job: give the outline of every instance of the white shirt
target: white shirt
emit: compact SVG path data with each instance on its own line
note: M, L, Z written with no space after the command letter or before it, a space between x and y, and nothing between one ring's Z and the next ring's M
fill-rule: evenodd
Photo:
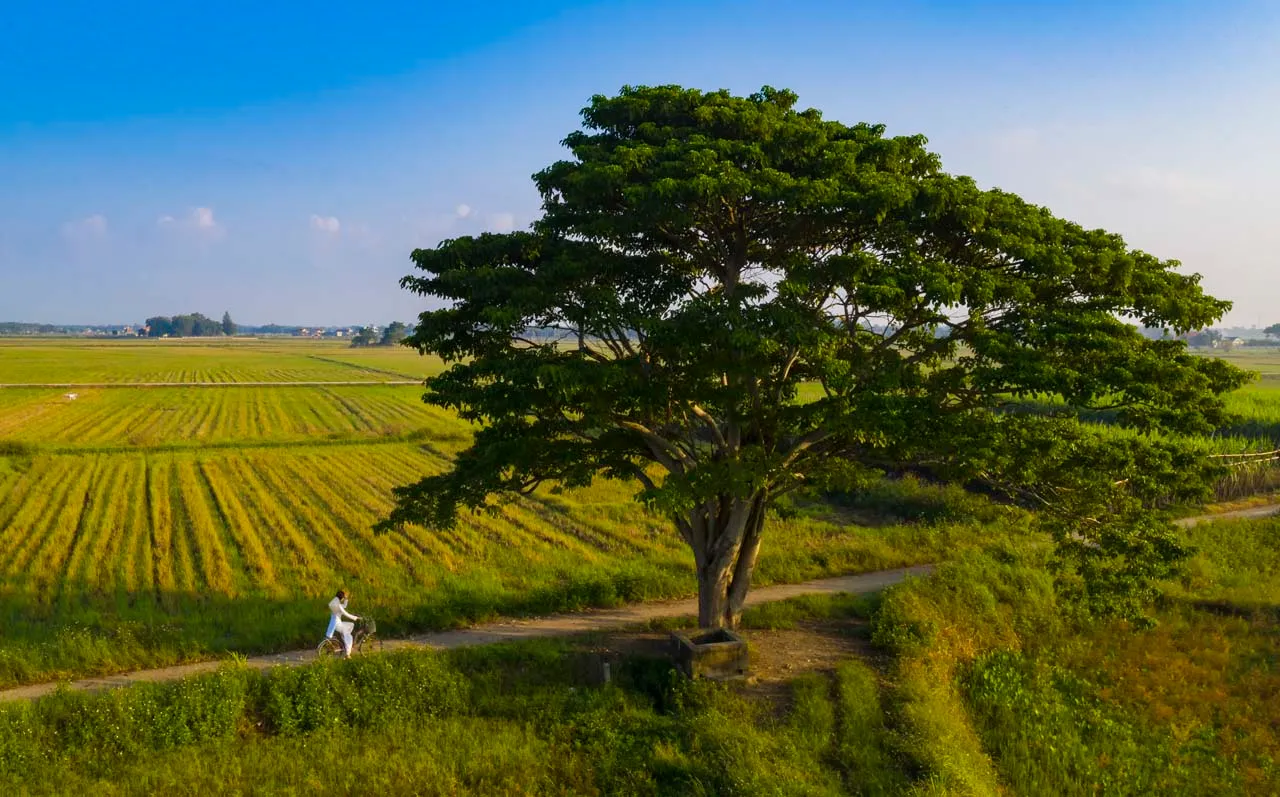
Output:
M351 614L346 611L347 600L341 600L336 596L329 602L328 607L331 613L331 619L326 633L326 637L331 636L337 627L338 622L344 617L351 620L358 620L359 617Z

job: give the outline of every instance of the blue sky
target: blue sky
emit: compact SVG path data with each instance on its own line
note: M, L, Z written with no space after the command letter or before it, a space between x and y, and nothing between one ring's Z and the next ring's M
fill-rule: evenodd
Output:
M1203 274L1209 291L1236 302L1231 323L1280 322L1280 285L1273 253L1280 250L1280 205L1273 188L1280 180L1280 13L1262 2L761 2L528 2L516 3L44 3L8 7L0 38L0 319L73 323L133 322L157 313L229 311L243 323L349 323L412 319L424 304L397 287L412 249L455 235L525 226L539 211L529 175L561 155L559 143L590 96L631 84L673 83L748 93L765 84L791 88L832 119L885 122L892 133L925 133L947 169L1021 194L1079 222L1120 232L1134 244Z

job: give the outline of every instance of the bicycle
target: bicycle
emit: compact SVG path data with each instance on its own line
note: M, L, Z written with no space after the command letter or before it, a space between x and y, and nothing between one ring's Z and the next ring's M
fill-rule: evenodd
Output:
M363 616L357 622L353 632L352 653L374 653L382 650L382 640L376 636L376 623L371 617ZM344 648L340 635L336 633L332 636L324 638L316 648L316 654L318 658L344 655Z

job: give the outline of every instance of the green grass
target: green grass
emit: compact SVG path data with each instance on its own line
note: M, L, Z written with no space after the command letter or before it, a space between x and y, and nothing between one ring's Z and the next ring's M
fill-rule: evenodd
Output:
M583 654L566 643L543 642L445 653L404 653L260 674L236 667L178 683L141 686L98 695L62 693L29 705L0 707L0 783L21 793L224 793L250 788L257 794L308 791L451 794L787 795L892 794L907 782L892 750L875 674L855 663L841 668L830 678L807 678L794 684L794 707L779 717L771 704L708 683L686 683L664 662L631 658L603 688L582 677Z

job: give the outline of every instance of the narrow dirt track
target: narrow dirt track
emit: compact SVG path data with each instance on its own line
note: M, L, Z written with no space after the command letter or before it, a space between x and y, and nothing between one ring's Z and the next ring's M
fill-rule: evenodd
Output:
M644 623L650 620L691 616L697 613L696 599L684 600L643 603L611 610L599 610L519 620L500 621L465 629L424 634L384 643L384 649L448 649L520 640L569 636L589 632L614 630ZM816 580L797 584L762 587L751 591L746 602L750 606L806 595L847 593L860 594L874 592L913 576L926 575L933 567L926 565ZM73 690L94 691L145 682L167 681L216 670L225 660L201 662L73 681L35 684L0 691L0 702L31 700L50 694L63 684ZM1280 513L1280 503L1179 519L1176 524L1186 527L1222 520L1269 517ZM284 653L250 657L245 662L249 666L262 671L276 666L301 666L315 659L314 650L305 649ZM317 623L319 627L323 620L321 611Z
M1184 518L1174 521L1176 525L1186 528L1193 527L1201 524L1221 520L1236 519L1264 518L1280 514L1280 504L1269 504L1260 506L1212 514Z
M529 639L568 636L587 632L619 629L657 619L691 616L697 613L697 599L637 604L621 608L490 623L467 629L425 634L384 643L384 649L420 648L447 649ZM803 583L762 587L752 591L745 602L750 606L805 595L846 593L859 594L877 591L913 575L926 575L932 566L919 566L817 580ZM64 682L72 690L91 691L119 687L144 682L168 681L215 670L226 660L215 660L88 679ZM250 657L246 664L261 671L276 666L300 666L315 659L314 649L304 649L285 653ZM55 682L29 685L0 691L0 702L31 700L50 694L62 684ZM321 606L317 615L317 629L322 627L324 619Z

